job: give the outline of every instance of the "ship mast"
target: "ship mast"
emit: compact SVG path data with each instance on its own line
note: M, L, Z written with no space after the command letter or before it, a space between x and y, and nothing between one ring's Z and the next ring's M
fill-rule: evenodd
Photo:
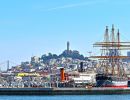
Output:
M114 56L116 55L115 52L115 48L117 47L114 47L115 41L115 36L114 29L114 25L112 25L112 29L111 38L112 43L111 52L110 51L111 54L109 55ZM112 63L111 61L112 65L112 73L114 76L115 71L114 68L115 66L114 65L115 63L113 58L111 58Z
M110 42L109 39L109 33L108 26L106 26L106 28L104 36L104 42L109 43ZM108 62L106 62L106 58L104 58L103 64L106 70L105 71L107 75L108 73ZM109 47L101 47L104 49L106 48L106 52L105 50L102 50L102 52L105 53L101 55L106 55L106 57L109 53Z
M102 66L106 68L105 73L108 74L108 67L111 66L111 74L109 71L109 74L122 76L121 73L122 71L124 75L124 69L120 67L123 65L122 59L130 59L130 57L126 56L122 56L121 54L121 50L130 50L130 42L121 42L120 39L120 35L119 28L117 33L115 37L115 32L114 25L112 25L112 30L110 35L110 39L109 36L108 26L106 26L106 28L104 36L104 41L102 42L97 42L94 44L92 45L95 47L100 47L102 52L101 55L102 56L91 56L91 58L95 58L101 61ZM116 74L116 70L117 68L117 72ZM120 70L122 69L123 71Z
M121 55L120 48L120 35L119 30L118 28L117 37L118 48L118 52L120 56ZM118 72L118 76L120 76L120 63L119 65L120 59L116 59L118 60L117 63Z

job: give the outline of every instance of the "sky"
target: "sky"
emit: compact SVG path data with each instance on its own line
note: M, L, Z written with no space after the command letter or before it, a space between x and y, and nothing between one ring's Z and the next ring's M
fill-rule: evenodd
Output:
M102 41L106 25L107 27L108 25L110 30L113 23L114 24L116 31L119 27L122 38L121 38L128 41L130 40L130 12L129 14L130 6L130 0L0 0L0 63L9 60L15 64L19 64L23 61L29 61L31 56L41 56L42 54L46 54L50 52L53 53L59 54L66 49L66 42L69 41L70 43L70 48L73 50L77 50L85 56L88 56L88 52L90 51L97 54L95 47L94 50L92 44L95 42Z

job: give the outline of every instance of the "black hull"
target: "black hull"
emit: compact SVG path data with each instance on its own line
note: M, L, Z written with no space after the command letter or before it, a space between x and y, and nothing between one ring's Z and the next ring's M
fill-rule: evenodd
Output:
M96 87L116 87L121 88L125 87L123 88L128 87L128 83L129 83L127 79L128 78L122 77L120 77L111 75L101 74L97 74L96 77Z

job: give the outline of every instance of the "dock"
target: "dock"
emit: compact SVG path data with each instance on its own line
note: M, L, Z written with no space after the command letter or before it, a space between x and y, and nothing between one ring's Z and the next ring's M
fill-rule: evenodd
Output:
M126 94L130 94L130 88L121 88L123 89L117 88L118 89L114 88L87 88L89 89L83 88L0 88L0 95L52 95L50 96L57 95L115 95Z

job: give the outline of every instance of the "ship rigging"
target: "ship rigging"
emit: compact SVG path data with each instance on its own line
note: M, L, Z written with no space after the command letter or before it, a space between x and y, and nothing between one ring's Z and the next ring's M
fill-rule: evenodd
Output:
M106 26L106 28L104 36L104 41L102 42L97 42L94 44L92 45L95 47L100 47L101 53L101 55L99 56L91 56L91 58L95 58L99 60L99 62L98 66L100 70L100 72L99 71L96 77L97 82L97 86L110 87L127 87L128 80L127 79L125 72L123 63L123 59L130 59L128 56L123 56L121 53L122 50L130 50L130 42L121 42L120 37L120 35L119 28L116 35L115 32L114 25L112 25L112 30L110 35L109 33L108 26ZM104 70L101 71L101 69L102 69Z

